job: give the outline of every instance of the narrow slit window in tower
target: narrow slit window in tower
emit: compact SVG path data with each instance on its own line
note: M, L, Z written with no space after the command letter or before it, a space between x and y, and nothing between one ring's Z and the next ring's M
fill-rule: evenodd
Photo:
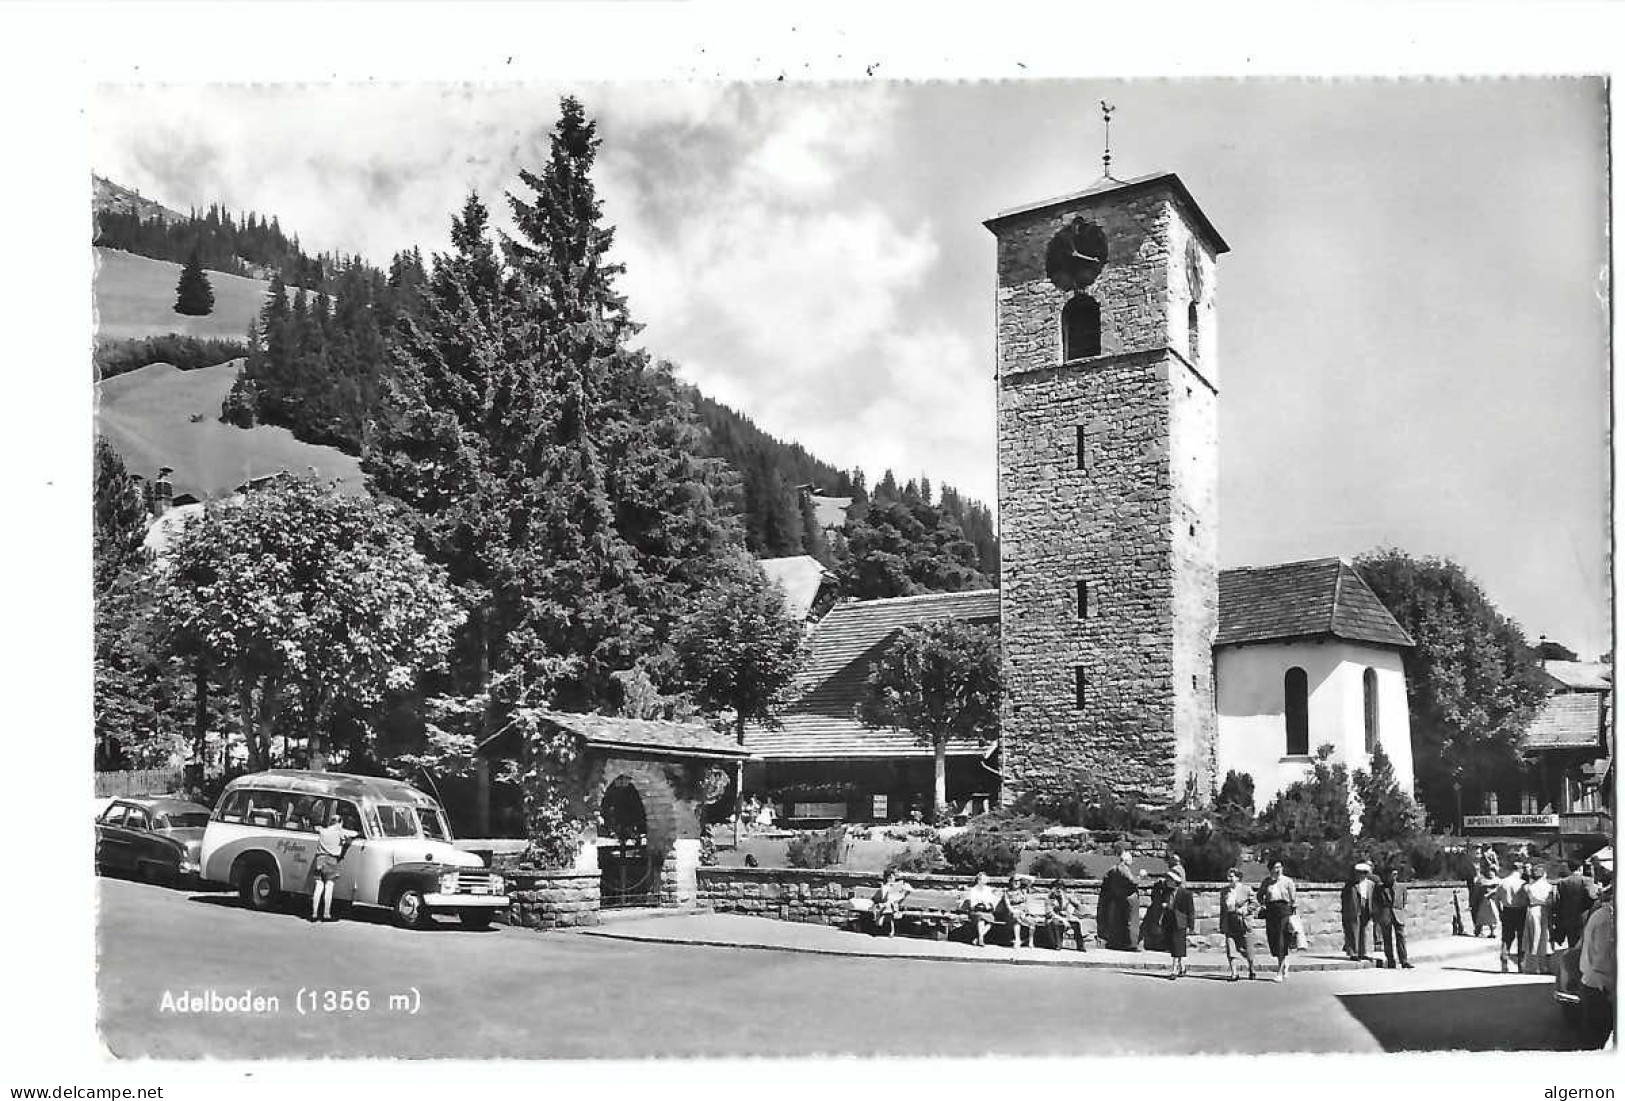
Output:
M1077 619L1082 620L1087 619L1089 614L1088 583L1084 580L1078 580L1076 584L1077 598Z
M1199 311L1197 303L1193 300L1188 307L1187 314L1188 336L1188 348L1190 363L1197 364L1199 355Z
M1076 438L1076 469L1081 470L1087 469L1087 442L1085 425L1078 425L1075 430Z
M1080 710L1085 707L1086 695L1086 673L1084 667L1078 666L1074 668L1075 688L1075 707Z

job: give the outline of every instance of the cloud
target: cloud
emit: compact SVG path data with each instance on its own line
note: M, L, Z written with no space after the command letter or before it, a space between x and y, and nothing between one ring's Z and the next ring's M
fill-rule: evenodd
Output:
M930 474L935 481L991 482L990 417L965 426L952 395L975 377L972 342L927 306L932 273L941 261L935 228L922 210L898 216L872 188L876 162L897 144L901 99L887 86L648 85L615 84L577 90L603 141L596 176L607 218L617 227L615 254L628 268L623 284L648 346L708 392L837 465ZM415 244L430 252L446 247L450 217L472 187L486 201L499 228L509 222L503 191L517 188L517 170L543 165L561 91L551 87L398 86L118 87L96 94L90 116L93 165L98 171L180 209L212 202L274 214L307 248L361 253L376 264Z

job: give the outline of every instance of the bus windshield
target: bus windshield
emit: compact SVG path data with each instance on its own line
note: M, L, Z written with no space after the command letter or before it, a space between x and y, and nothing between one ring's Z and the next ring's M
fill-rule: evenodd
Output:
M418 807L417 814L424 837L450 842L451 838L449 830L440 813L437 809L425 807Z
M380 804L374 807L381 835L385 837L412 837L421 835L417 818L409 807L386 804Z

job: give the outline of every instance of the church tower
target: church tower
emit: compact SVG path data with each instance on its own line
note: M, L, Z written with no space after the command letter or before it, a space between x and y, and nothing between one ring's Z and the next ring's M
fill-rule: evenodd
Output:
M1216 790L1213 643L1218 622L1216 258L1229 249L1176 175L1164 172L1120 182L1108 176L1080 193L1007 211L984 223L997 239L997 404L1001 643L1006 687L1000 722L1006 793L1065 792L1102 782L1120 797L1160 806L1191 792L1205 802Z

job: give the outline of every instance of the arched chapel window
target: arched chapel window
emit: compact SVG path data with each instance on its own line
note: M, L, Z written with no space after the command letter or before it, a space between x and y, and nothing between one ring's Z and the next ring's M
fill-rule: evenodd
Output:
M1377 674L1373 668L1366 668L1363 675L1365 753L1370 754L1375 750L1380 737L1377 684Z
M1307 756L1309 752L1308 691L1306 671L1299 667L1292 667L1286 673L1284 679L1284 703L1286 734L1286 756Z
M1101 355L1101 326L1099 305L1091 296L1079 293L1073 296L1066 304L1061 313L1063 345L1063 360L1068 361L1081 358Z

